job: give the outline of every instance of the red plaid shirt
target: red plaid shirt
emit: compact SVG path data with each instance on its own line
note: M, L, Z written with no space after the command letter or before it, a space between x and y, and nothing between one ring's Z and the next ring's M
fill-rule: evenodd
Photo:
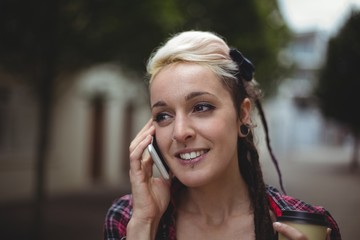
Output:
M326 216L329 226L332 229L331 234L331 240L341 240L340 232L337 223L330 214L330 213L323 208L318 206L312 206L302 201L286 195L282 195L278 190L268 185L267 191L270 207L277 217L282 215L282 212L286 210L291 210L304 211L314 213L320 213ZM122 240L126 238L126 228L132 214L132 197L130 194L116 200L110 208L106 216L104 227L104 239L109 240ZM176 240L175 221L175 206L171 203L162 218L159 227L156 239L159 240Z

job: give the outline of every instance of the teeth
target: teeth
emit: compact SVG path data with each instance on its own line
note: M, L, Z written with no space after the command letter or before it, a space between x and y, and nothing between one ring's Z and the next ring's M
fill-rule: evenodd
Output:
M205 151L197 151L195 152L180 154L180 158L184 160L190 160L200 156L201 155L205 153Z

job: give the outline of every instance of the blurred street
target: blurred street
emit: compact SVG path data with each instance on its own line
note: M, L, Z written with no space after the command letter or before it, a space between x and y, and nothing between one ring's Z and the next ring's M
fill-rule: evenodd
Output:
M280 161L285 184L288 194L313 204L321 205L330 211L339 224L344 240L360 239L360 229L358 225L360 218L360 210L359 206L360 200L360 171L349 171L350 149L324 148L310 151L292 152L286 160L282 155ZM96 190L72 194L65 196L49 199L45 207L45 223L42 234L46 240L73 240L77 239L96 240L102 239L102 230L104 218L107 210L113 200L122 194L122 191L97 189ZM3 240L24 240L31 239L32 215L30 203L13 203L0 206L0 235ZM278 187L277 175L274 168L264 151L262 164L267 182Z
M77 239L98 240L103 238L102 235L103 225L106 213L113 200L122 194L121 191L97 189L98 190L79 192L59 197L48 199L44 209L45 221L41 232L43 240L73 240ZM31 203L11 203L13 204L0 205L0 240L36 240L33 236L33 212Z

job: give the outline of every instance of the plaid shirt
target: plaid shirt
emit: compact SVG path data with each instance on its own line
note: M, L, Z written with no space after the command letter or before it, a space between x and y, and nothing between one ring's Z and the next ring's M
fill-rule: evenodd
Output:
M274 212L277 217L282 215L282 212L286 210L294 210L325 214L330 228L332 229L331 234L331 240L341 240L340 232L336 222L335 221L328 211L321 207L317 206L312 206L302 201L286 195L282 195L278 190L268 185L267 190L270 208ZM108 211L105 221L104 228L104 240L121 240L126 239L126 228L132 214L132 196L129 194L115 201ZM171 203L161 219L158 230L156 240L176 240L175 221L175 205Z

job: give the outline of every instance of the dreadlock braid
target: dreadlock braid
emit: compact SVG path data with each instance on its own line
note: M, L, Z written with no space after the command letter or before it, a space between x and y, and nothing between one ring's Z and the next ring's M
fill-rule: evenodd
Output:
M256 240L270 240L275 239L274 231L272 225L272 221L270 217L270 212L267 193L259 160L259 155L254 142L252 130L245 138L238 138L238 158L240 173L247 185L254 215L254 223ZM238 82L233 79L229 79L223 78L224 85L229 91L233 99L235 107L238 111L238 116L241 120L242 114L239 107L241 105L245 98L249 98L253 101L258 101L259 95L256 85L252 85L248 83L245 85L244 81L240 78Z
M246 138L238 138L238 159L240 171L241 174L247 184L250 197L254 214L254 220L256 240L275 239L274 232L272 226L272 221L270 215L268 199L260 165L258 152L255 146L252 132L250 131ZM281 189L285 192L283 185L281 173L276 159L271 149L267 123L265 117L259 98L260 98L260 92L254 80L253 82L254 68L251 62L242 55L242 53L235 49L230 49L229 55L233 61L237 64L238 68L234 73L237 81L232 81L229 79L224 79L225 84L232 95L235 107L239 111L238 114L240 120L242 116L239 106L241 106L245 98L251 99L255 104L259 112L262 123L265 131L267 147L269 151L274 164L278 173L281 187Z
M247 184L250 197L254 214L254 218L255 232L256 240L264 240L275 239L274 232L272 226L272 221L270 215L269 209L268 198L266 192L265 184L263 180L262 172L260 166L258 153L253 141L253 136L251 132L246 138L239 138L238 143L238 147L239 155L238 157L240 172L244 179Z

